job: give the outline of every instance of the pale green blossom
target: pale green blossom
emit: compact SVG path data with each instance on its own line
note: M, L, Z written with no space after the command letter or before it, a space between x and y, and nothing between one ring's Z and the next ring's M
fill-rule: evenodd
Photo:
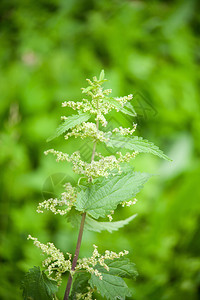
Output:
M105 132L99 129L99 122L104 127L108 124L105 115L115 108L118 111L129 101L133 98L133 94L126 96L113 98L108 95L113 91L110 89L103 90L102 83L107 80L98 80L95 76L93 80L87 79L89 86L82 89L82 93L86 94L90 99L83 98L80 102L69 101L61 103L63 107L69 107L76 110L89 113L94 116L97 123L89 122L83 122L71 128L65 135L65 140L73 136L76 138L80 137L81 139L90 138L92 139L94 143L99 142L108 142L113 132L122 135L132 135L136 128L136 124L133 124L133 129L120 127L112 130L112 132ZM119 151L116 155L104 156L95 152L95 155L99 159L94 159L89 163L82 160L79 152L77 151L70 155L53 149L45 151L45 154L51 153L56 156L56 161L65 161L73 163L73 171L78 174L90 178L107 177L111 174L114 169L121 173L121 169L120 164L124 162L128 162L136 156L137 152L127 153L123 155ZM57 205L57 200L54 202L51 198L50 205ZM64 115L61 119L68 119ZM112 219L111 214L108 219Z
M67 254L69 258L65 259L64 255L60 250L55 247L53 243L47 243L46 245L38 241L38 239L33 237L29 234L28 239L34 240L34 245L41 249L43 253L47 254L49 257L43 261L42 266L47 267L46 271L48 272L49 279L50 278L57 281L59 286L62 282L61 275L67 271L71 272L72 262L71 264L71 259L72 255L68 252ZM50 276L54 273L54 277Z
M73 171L78 174L86 176L90 178L96 178L102 176L107 177L111 174L113 174L114 176L113 170L118 170L119 174L121 172L120 163L127 162L128 162L138 154L138 152L134 152L130 153L128 152L124 155L120 152L115 153L119 156L118 159L115 155L107 156L103 156L99 153L95 153L97 157L101 158L98 160L94 160L90 163L88 163L82 160L81 159L80 153L78 151L74 152L70 157L69 155L53 149L51 149L46 151L45 150L45 154L51 153L57 156L56 161L63 161L65 160L69 162L72 162L73 166Z
M94 141L93 142L97 141L101 142L105 142L109 140L107 136L106 138L106 133L97 129L96 124L95 124L91 122L84 122L80 125L77 125L69 132L65 135L65 139L67 139L72 136L76 137L75 138L79 137L82 139L89 137L90 138Z
M87 287L88 291L87 292L83 294L79 293L76 293L76 300L91 300L93 299L92 296L95 291L96 290L90 287Z
M128 128L124 128L120 126L119 128L116 128L111 131L114 133L119 133L121 135L131 135L135 132L137 125L138 124L133 124L133 128L132 129Z
M86 258L78 259L76 268L75 269L76 271L81 269L85 269L88 273L93 274L96 276L98 276L101 281L102 279L102 275L98 270L94 268L97 264L99 264L103 267L108 271L109 271L109 267L108 266L105 262L106 259L111 260L113 260L121 257L128 254L129 252L126 250L122 251L118 253L112 251L106 250L104 255L101 255L98 251L98 246L94 245L93 244L94 250L92 255L90 258Z
M66 183L64 186L66 191L61 194L61 199L54 198L56 199L51 198L42 202L43 203L39 203L37 210L38 213L43 213L44 211L43 212L44 209L52 211L55 214L65 215L71 210L75 203L77 196L77 192L76 188L72 187L70 183ZM59 209L58 207L67 207L65 208Z
M123 207L127 206L128 207L133 205L136 204L137 200L136 198L132 199L134 200L124 201L120 204L122 204L122 208Z
M74 271L71 270L72 266L71 260L73 255L67 252L68 258L67 260L64 255L60 250L55 247L53 243L44 244L37 240L39 239L32 237L30 234L27 238L33 240L35 246L42 250L48 257L42 262L43 267L45 267L49 277L50 278L57 281L59 286L62 282L61 275L67 271L70 272L73 277L74 273L80 270L85 270L89 273L99 277L100 280L102 280L102 274L98 270L94 268L98 263L108 271L109 271L109 267L105 262L106 259L113 260L121 257L128 254L129 252L125 250L118 253L112 251L106 250L104 255L101 255L98 251L96 245L93 245L94 249L91 257L87 258L78 259L77 264Z
M106 216L108 217L110 222L113 220L112 214L113 215L114 214L114 210L110 211L110 214Z
M129 101L132 100L133 96L131 93L130 95L122 97L115 97L114 99L117 101L123 106Z
M106 80L99 80L98 81L96 77L94 77L92 82L90 79L87 79L88 83L89 83L89 87L85 88L82 89L82 93L84 93L91 98L90 99L90 100L83 98L82 101L77 102L73 101L65 101L62 103L62 107L69 107L75 110L81 111L84 112L88 112L92 115L95 115L95 120L101 121L100 122L105 128L107 124L107 121L104 115L108 114L110 111L114 109L118 111L129 101L133 98L132 94L127 96L121 97L112 98L117 104L118 102L118 106L110 100L109 95L112 91L113 90L109 89L103 90L102 85L102 83Z

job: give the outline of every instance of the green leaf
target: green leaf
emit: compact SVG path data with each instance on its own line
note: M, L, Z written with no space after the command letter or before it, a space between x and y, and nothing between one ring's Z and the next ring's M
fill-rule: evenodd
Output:
M78 195L76 203L76 209L80 211L85 211L89 213L93 218L97 219L100 217L104 217L109 214L111 210L115 210L118 204L124 201L128 201L138 193L142 188L144 183L149 179L151 175L146 173L132 172L127 173L122 173L121 175L109 176L108 178L104 178L100 183L96 183L90 186L86 189L81 191Z
M123 258L116 259L112 261L113 260L107 260L105 261L106 263L109 267L109 272L107 273L124 278L135 279L137 275L138 277L138 272L136 271L135 264L131 262L130 261L128 258L122 257ZM99 272L107 272L104 268L99 266L98 271L99 269Z
M127 295L128 296L131 296L131 293L128 287L122 278L126 278L133 279L138 275L136 270L135 269L135 264L130 262L130 260L122 257L123 258L112 260L106 260L105 262L108 266L109 267L109 271L108 271L103 267L99 265L98 264L95 268L100 272L102 276L102 280L101 281L99 277L92 274L89 283L93 289L95 286L102 296L107 298L108 299L125 299Z
M94 86L89 86L86 88L82 88L82 93L87 93L94 88L92 87Z
M123 108L122 105L113 97L105 97L103 100L103 101L112 103L119 111L125 114L127 114L131 116L134 116L134 118L137 114L134 109L131 103L129 102L127 102L124 106ZM129 108L130 110L126 109Z
M79 113L81 114L69 116L56 130L55 134L48 138L47 141L48 142L59 136L68 130L81 123L86 121L90 118L90 114L86 113Z
M71 300L75 300L77 299L77 295L78 293L83 294L88 292L87 286L88 287L89 285L88 280L90 279L91 275L88 273L85 272L81 273L75 274L75 276L73 280L73 284L71 294L69 298Z
M99 222L87 215L85 221L84 229L87 230L98 232L100 232L104 230L106 230L111 233L112 231L116 231L126 225L131 221L138 215L136 214L135 214L130 217L124 220L122 220L114 222ZM69 214L68 219L74 227L79 227L81 222L81 215L79 214L75 214L75 213L73 214Z
M126 284L122 278L108 274L104 274L103 277L103 279L101 280L96 276L95 275L91 275L91 280L90 278L89 282L92 288L95 288L95 286L102 296L102 297L106 297L106 299L112 299L110 300L117 299L125 300L127 295L129 297L132 295L131 292Z
M137 116L137 114L132 105L130 102L127 102L125 106L121 109L120 110L122 113L127 114L131 116L135 116L133 117ZM131 110L126 109L128 108Z
M58 290L57 285L55 281L49 279L44 272L44 271L41 272L39 267L35 267L31 269L30 269L28 273L25 274L24 281L22 282L23 296L24 300L40 300L38 299L47 300L55 300L56 298L55 294Z
M106 144L108 147L125 148L131 150L137 151L139 152L150 153L160 157L166 160L172 161L171 160L171 159L163 153L163 151L159 149L159 147L148 141L143 139L142 137L132 136L134 137L126 137L118 135L114 136L111 136Z
M99 81L104 80L105 74L103 69L100 74Z

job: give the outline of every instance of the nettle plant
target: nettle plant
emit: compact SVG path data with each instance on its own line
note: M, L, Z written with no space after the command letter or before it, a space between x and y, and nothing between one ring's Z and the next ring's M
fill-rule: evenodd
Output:
M67 217L66 219L74 225L80 226L77 244L74 256L68 252L64 254L51 243L43 244L36 238L29 235L28 239L32 239L34 243L47 257L43 262L44 272L39 267L35 267L26 274L22 286L24 299L42 300L51 299L57 299L56 295L58 288L61 283L63 274L69 273L64 299L93 299L94 293L98 293L107 299L124 299L131 296L131 292L123 278L135 279L137 273L134 263L129 260L127 249L117 253L107 250L102 255L98 251L98 246L94 245L92 256L88 258L78 258L84 227L88 230L99 232L106 230L110 232L117 230L130 222L136 215L131 216L124 220L112 222L112 216L118 206L130 206L136 203L135 195L140 191L151 175L146 173L135 172L129 163L140 152L151 153L165 159L169 159L158 147L148 141L134 135L136 124L131 128L116 128L106 132L107 123L106 116L111 110L134 116L136 115L130 101L134 97L130 95L118 98L110 97L111 89L103 89L102 85L106 81L103 70L99 78L95 77L91 80L87 79L89 86L82 89L82 93L88 96L88 100L84 98L81 102L70 101L62 103L62 107L74 109L77 113L68 117L61 117L64 121L58 128L55 134L50 140L64 133L67 140L71 137L84 139L89 137L93 143L90 162L82 160L79 150L70 155L53 149L48 150L44 153L56 155L56 161L70 162L73 166L73 171L80 176L76 186L72 186L69 182L64 185L64 191L59 198L45 200L38 205L37 212L42 213L46 210ZM101 142L112 149L112 155L104 156L96 150ZM104 223L101 218L109 218ZM123 152L116 152L121 148Z

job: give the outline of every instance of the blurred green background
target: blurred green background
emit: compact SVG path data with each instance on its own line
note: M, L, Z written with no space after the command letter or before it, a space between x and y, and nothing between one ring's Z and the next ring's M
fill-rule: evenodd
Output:
M133 121L138 123L137 135L142 136L156 144L173 159L172 163L163 161L158 158L142 154L135 159L134 164L136 170L149 172L158 175L153 177L138 196L138 202L134 207L121 209L115 214L114 219L125 218L137 212L139 216L130 224L114 234L85 232L80 255L91 255L93 242L99 246L99 251L128 249L132 260L136 263L139 275L135 283L129 281L135 300L200 300L200 204L200 193L199 189L200 175L200 123L199 78L200 42L199 38L200 20L198 1L144 1L90 0L1 0L0 5L0 121L0 226L1 230L0 245L0 300L21 300L20 282L26 271L35 265L40 265L43 258L39 250L33 246L32 242L26 240L28 234L38 237L42 242L52 241L64 251L74 252L77 233L64 218L48 213L40 215L36 213L37 204L43 200L47 192L56 192L63 181L76 181L69 164L57 163L52 157L43 155L44 150L51 148L72 152L80 146L79 142L71 140L65 143L63 137L46 144L46 139L53 133L60 122L60 116L72 113L61 107L62 100L81 100L82 96L80 88L86 86L85 78L98 75L103 68L109 81L107 86L113 89L113 96L123 96L131 93L135 96L132 102L138 114L137 119L120 117L115 114L110 116L111 124L129 126ZM66 278L60 290L59 299L62 299Z

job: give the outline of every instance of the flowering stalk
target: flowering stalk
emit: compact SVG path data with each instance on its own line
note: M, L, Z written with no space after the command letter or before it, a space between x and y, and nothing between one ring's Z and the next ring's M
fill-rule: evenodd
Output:
M135 112L131 102L133 95L115 98L110 96L111 89L103 90L102 86L105 81L103 70L98 78L94 76L93 81L87 79L89 86L82 89L82 93L86 94L89 99L84 99L80 102L69 101L62 104L63 108L68 106L79 113L68 117L62 116L63 123L58 128L55 134L50 140L65 132L65 140L72 136L83 139L88 138L93 141L93 147L90 164L82 159L79 151L70 154L52 149L45 151L45 155L51 153L56 156L56 161L60 161L72 163L74 172L80 176L76 187L72 186L70 182L64 185L65 190L59 198L45 200L38 205L37 212L42 214L45 209L61 216L66 216L68 221L74 226L79 226L79 233L75 253L71 262L72 254L67 252L68 260L65 254L55 247L53 243L43 244L30 235L29 239L48 256L42 263L46 270L41 272L39 268L31 269L25 278L23 285L24 300L30 299L37 300L56 299L57 288L61 283L63 273L70 272L63 300L92 300L93 293L97 292L107 299L125 298L132 295L123 278L134 279L137 274L135 266L129 259L124 257L128 254L127 249L118 253L108 250L103 254L99 253L95 244L92 256L88 258L78 258L80 250L84 228L93 231L100 232L104 230L111 232L125 226L137 216L133 215L126 219L114 222L112 216L119 205L123 207L128 207L136 203L135 195L142 189L144 184L151 176L146 173L135 172L129 163L139 152L151 153L165 159L169 159L156 145L133 135L136 129L134 122L132 128L124 128L120 126L109 131L105 131L107 124L106 115L113 109L119 112L135 117ZM99 143L103 143L108 147L113 149L113 154L105 156L96 151ZM109 218L107 222L98 221L99 218ZM83 185L79 184L82 178L86 178ZM95 119L95 123L88 121L91 117ZM124 152L117 151L120 147Z
M72 265L71 271L73 272L75 269L77 262L81 245L82 238L84 226L86 216L86 212L82 214L82 217L79 232L76 248L73 260ZM73 275L69 274L68 282L66 288L64 298L64 300L68 300L72 283L72 276ZM95 141L93 146L93 150L92 155L91 162L94 161L96 146L96 141ZM99 122L97 119L96 123L96 127L98 132L99 125ZM92 177L90 177L90 181L92 181Z

